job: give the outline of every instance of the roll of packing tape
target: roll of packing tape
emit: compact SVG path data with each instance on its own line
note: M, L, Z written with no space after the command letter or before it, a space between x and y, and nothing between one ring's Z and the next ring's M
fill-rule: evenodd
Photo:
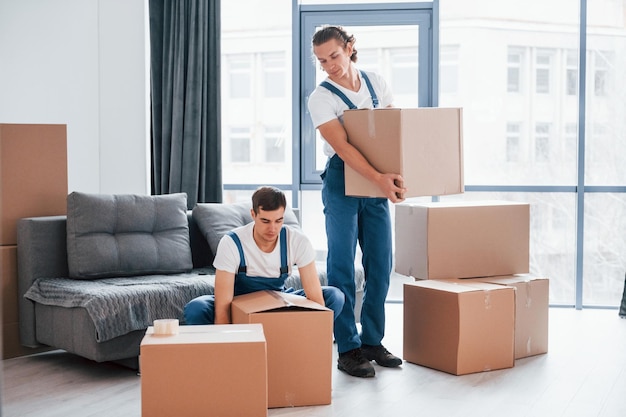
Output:
M179 330L179 319L160 319L154 321L153 325L154 329L154 335L174 335L178 334Z

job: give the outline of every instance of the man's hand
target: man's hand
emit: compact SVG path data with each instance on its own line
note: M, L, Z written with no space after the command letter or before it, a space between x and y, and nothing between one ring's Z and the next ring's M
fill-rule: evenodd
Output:
M405 200L405 194L407 190L403 185L404 181L402 176L398 174L381 174L377 182L378 186L389 200L393 203L397 203L401 202Z

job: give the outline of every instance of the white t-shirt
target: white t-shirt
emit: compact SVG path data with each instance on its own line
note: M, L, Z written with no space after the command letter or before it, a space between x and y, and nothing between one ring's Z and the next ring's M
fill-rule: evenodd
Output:
M343 124L343 112L349 108L340 97L324 87L318 85L308 98L308 108L315 128L333 119L339 119ZM347 89L334 82L327 77L325 80L339 89L359 109L373 108L373 105L370 92L365 81L361 79L360 71L357 71L358 75L361 80L360 90L357 92ZM379 75L373 72L365 71L373 87L379 102L378 108L382 108L387 107L393 104L393 96L391 91L384 79ZM335 154L334 149L324 140L324 154L331 157Z
M254 277L276 278L280 276L281 259L280 254L280 239L271 253L267 253L260 250L253 238L254 221L246 225L233 230L240 239L247 268L247 275ZM316 254L311 242L299 229L284 225L287 229L287 255L289 274L291 274L293 264L299 267L306 266L315 260ZM213 265L217 269L237 274L240 263L240 255L234 240L229 235L224 235L219 243Z

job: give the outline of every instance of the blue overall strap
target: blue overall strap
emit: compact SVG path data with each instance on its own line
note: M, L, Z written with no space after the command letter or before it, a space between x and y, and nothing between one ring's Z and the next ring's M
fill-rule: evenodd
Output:
M346 95L333 85L326 81L323 81L320 86L324 87L342 99L347 106L351 109L357 109L357 107L348 99ZM366 75L364 71L360 70L361 75L365 82L370 94L372 99L373 107L376 108L379 106L379 101L371 83L368 76Z
M287 255L287 243L286 228L283 226L280 233L280 240L281 262L281 266L280 270L281 274L281 277L285 276L288 272Z
M247 265L246 267L245 259L241 242L236 233L232 232L228 232L228 234L233 240L236 245L239 252L240 258L240 264L238 269L238 273L241 273L246 274L247 270Z
M344 93L339 90L338 88L326 81L324 81L319 85L326 88L330 91L336 95L341 98L348 107L353 110L358 108L347 98L347 97Z
M374 90L369 78L365 73L365 72L361 70L360 72L362 76L362 77L365 81L368 89L370 93L372 99L373 107L376 108L379 106L379 101Z

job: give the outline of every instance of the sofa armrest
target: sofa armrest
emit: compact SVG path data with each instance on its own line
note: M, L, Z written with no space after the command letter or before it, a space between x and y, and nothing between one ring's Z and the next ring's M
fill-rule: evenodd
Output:
M36 336L35 317L35 308L34 303L23 296L36 279L46 277L68 277L66 235L66 216L46 216L19 219L17 226L17 253L18 289L19 321L21 344L30 347L39 347Z

